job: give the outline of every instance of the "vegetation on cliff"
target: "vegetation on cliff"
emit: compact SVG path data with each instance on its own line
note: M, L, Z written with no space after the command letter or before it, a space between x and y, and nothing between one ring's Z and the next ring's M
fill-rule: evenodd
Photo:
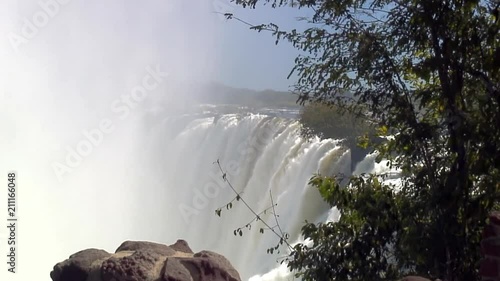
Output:
M305 136L313 135L317 135L324 138L355 140L360 136L366 135L373 131L369 121L361 116L357 116L349 113L343 112L340 109L333 105L329 105L322 103L314 102L307 105L302 108L299 120L304 127L303 131Z

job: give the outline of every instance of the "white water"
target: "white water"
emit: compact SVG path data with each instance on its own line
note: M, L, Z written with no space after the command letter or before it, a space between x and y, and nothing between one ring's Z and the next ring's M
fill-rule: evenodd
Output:
M244 225L253 219L253 214L239 202L235 202L230 212L224 209L220 218L215 215L215 210L229 202L236 195L222 180L218 165L211 164L218 159L223 167L228 167L227 178L236 189L243 192L242 197L258 212L271 206L270 191L275 202L280 225L283 231L290 233L292 243L298 239L300 228L306 219L310 221L325 221L329 209L315 189L306 184L313 173L319 172L323 174L350 173L350 152L337 145L337 141L317 139L307 142L298 136L299 126L298 122L259 115L250 115L245 116L223 115L216 120L212 117L201 117L195 118L191 116L159 118L162 122L153 122L151 127L146 125L145 133L149 141L142 157L141 166L146 168L143 177L149 181L144 186L144 202L156 208L147 208L147 217L158 221L165 220L165 226L155 225L162 234L150 237L154 240L173 240L178 237L185 237L194 249L208 248L217 251L227 256L245 279L257 274L263 274L277 267L276 259L280 255L267 255L266 249L277 244L278 238L271 233L259 234L260 223L252 223L252 230L244 230L243 237L233 236L233 230ZM276 223L270 211L262 217L272 226ZM175 226L174 230L168 230L168 226Z
M329 208L320 197L316 189L307 184L313 172L324 175L374 173L383 174L391 172L385 161L375 163L376 154L369 155L357 165L355 170L351 172L350 151L339 145L339 141L314 139L307 141L300 137L300 124L295 120L253 114L241 115L187 115L166 117L149 112L142 124L147 143L139 162L145 179L155 179L146 183L144 202L157 208L146 208L148 218L154 218L159 221L168 213L165 225L176 225L174 230L164 230L166 226L156 225L152 227L166 232L150 238L159 241L174 240L178 237L186 238L194 249L206 248L222 253L234 264L244 280L293 280L292 276L285 264L280 265L275 261L286 254L286 247L281 248L282 254L266 255L266 249L276 245L278 238L267 230L263 235L258 230L265 225L253 221L251 230L243 229L243 237L235 236L233 230L244 226L255 217L241 202L235 202L231 210L222 209L222 217L216 216L214 211L232 200L236 195L225 182L220 179L222 175L214 161L219 160L230 182L255 211L259 212L272 205L270 194L277 205L275 210L281 230L290 234L290 243L304 242L300 236L300 229L306 220L315 222L336 221L340 216L335 208ZM261 217L271 226L277 225L271 210ZM398 184L397 173L384 182L388 184Z

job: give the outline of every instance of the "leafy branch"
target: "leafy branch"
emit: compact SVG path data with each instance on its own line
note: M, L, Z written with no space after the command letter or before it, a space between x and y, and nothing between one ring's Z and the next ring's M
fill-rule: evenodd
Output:
M250 27L250 29L255 29L260 31L264 30L265 31L277 32L277 27L276 25L270 24L270 26L272 26L276 27L276 28L273 29L269 27L266 27L266 25L256 25L252 24L249 22L235 16L233 15L235 14L230 13L214 12L214 13L222 15L228 20L232 20L233 19L242 23Z
M213 164L217 164L222 176L223 181L226 182L231 189L236 195L230 202L219 208L215 210L216 215L220 217L223 208L226 208L228 210L232 208L233 202L237 201L241 201L252 213L254 217L251 221L245 224L245 225L234 230L233 234L243 236L243 229L247 228L247 229L251 231L252 223L259 221L264 224L265 228L260 228L259 232L263 234L265 230L269 230L275 235L279 238L279 243L274 247L267 249L267 253L273 254L275 250L279 254L279 247L284 244L287 246L290 251L293 249L292 245L288 243L289 234L283 231L281 227L278 219L279 215L277 214L275 207L278 205L274 201L271 190L270 195L272 205L269 207L258 213L254 210L242 196L243 192L238 192L227 178L227 173L223 169L218 158ZM264 220L262 219L262 215L267 213L267 212L272 209L272 214L274 217L276 224L272 226ZM283 259L281 263L284 261Z

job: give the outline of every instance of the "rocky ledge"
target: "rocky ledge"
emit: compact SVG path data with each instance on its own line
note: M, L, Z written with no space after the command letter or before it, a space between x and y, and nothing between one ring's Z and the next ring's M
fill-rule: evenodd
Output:
M169 281L241 281L238 273L224 256L210 251L193 252L185 240L180 240L169 246L152 242L132 241L127 241L121 244L113 254L97 249L88 249L75 253L66 260L55 265L50 275L53 281Z

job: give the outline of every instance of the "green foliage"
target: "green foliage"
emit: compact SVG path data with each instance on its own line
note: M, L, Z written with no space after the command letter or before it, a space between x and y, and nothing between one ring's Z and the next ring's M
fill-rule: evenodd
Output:
M342 188L336 179L316 176L309 183L317 187L325 200L332 205L337 207L341 214L340 221L317 225L313 224L306 224L302 229L303 234L306 239L310 239L313 243L312 248L301 243L294 247L289 267L306 269L296 275L307 280L389 280L394 279L398 276L395 264L391 262L393 251L393 245L397 242L394 233L400 231L399 214L400 206L404 198L393 191L391 187L380 184L380 180L374 176L367 178L356 178L352 188Z
M496 0L412 0L408 1L318 0L234 0L243 7L256 8L258 3L271 3L272 7L292 6L313 11L314 15L308 19L311 27L302 32L296 30L284 31L274 24L257 25L251 29L271 31L278 41L285 40L306 54L297 57L293 71L300 77L295 88L301 104L312 101L333 105L346 110L355 116L369 112L371 120L376 120L378 134L391 136L387 141L374 146L391 166L402 170L402 185L397 192L382 183L378 175L352 178L347 188L340 188L334 179L315 177L311 182L332 206L336 206L342 214L340 222L315 225L307 223L303 230L304 236L312 240L312 245L300 244L293 249L288 265L306 280L391 280L408 273L447 280L479 280L478 271L480 234L488 214L500 201L500 21L499 16L500 2ZM311 119L317 125L319 114ZM364 145L369 145L369 138L364 138Z
M344 112L340 109L333 105L329 105L322 103L310 103L302 108L300 116L300 123L304 126L303 135L308 137L312 135L317 135L325 138L344 139L348 141L356 140L357 137L370 133L373 134L373 127L365 118L356 116L348 112Z

